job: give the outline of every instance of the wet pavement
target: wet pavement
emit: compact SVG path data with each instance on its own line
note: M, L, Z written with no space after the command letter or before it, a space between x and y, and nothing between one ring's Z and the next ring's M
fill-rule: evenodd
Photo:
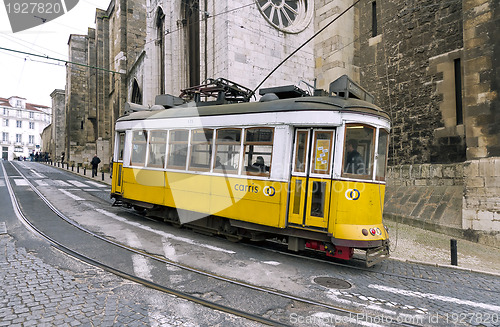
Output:
M6 226L0 225L0 314L0 326L180 326L201 326L225 325L230 321L232 325L247 326L256 325L255 323L230 317L226 315L143 287L68 257L31 234L19 223L12 208L5 185L3 174L0 169L0 205L2 209L0 216L0 223L4 222ZM454 269L458 272L470 271L481 272L476 279L480 280L483 273L487 276L500 276L500 249L490 247L458 239L458 267L450 265L450 236L428 231L391 221L385 221L390 228L391 242L391 259L398 262L421 263L418 267L423 274L436 273L441 266L445 269ZM80 171L81 176L107 186L111 182L109 174L100 174L93 178L86 171L86 176ZM337 292L336 297L354 296L347 292ZM402 303L406 295L399 295ZM493 321L490 325L498 325Z

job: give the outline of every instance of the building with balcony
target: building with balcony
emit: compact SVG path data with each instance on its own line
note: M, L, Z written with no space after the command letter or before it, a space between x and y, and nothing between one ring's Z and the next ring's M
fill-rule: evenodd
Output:
M7 98L0 98L0 132L1 136L0 140L1 156L2 160L14 160L20 158L29 158L30 154L34 154L45 151L41 139L41 132L51 123L52 109L46 106L28 103L25 98L14 96Z

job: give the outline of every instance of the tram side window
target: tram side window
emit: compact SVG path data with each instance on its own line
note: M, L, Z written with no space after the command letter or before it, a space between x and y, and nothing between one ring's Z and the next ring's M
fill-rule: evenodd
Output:
M217 129L216 144L214 171L219 172L237 174L239 169L239 164L241 148L241 129Z
M346 128L344 153L343 172L343 176L367 179L371 179L372 175L374 150L374 128L369 126L357 124L347 124Z
M119 161L123 161L123 157L125 144L125 134L124 132L120 132L119 134L118 149L118 156L117 160Z
M265 176L269 176L271 167L273 143L274 128L250 128L246 129L244 146L245 152L245 170L247 175Z
M186 168L187 156L189 136L189 130L170 130L169 148L169 152L167 164L167 168L171 168L185 170Z
M165 158L167 135L167 131L150 131L149 151L148 162L148 167L163 168L165 163Z
M379 131L378 146L376 160L377 164L376 173L376 180L385 180L386 168L387 159L388 143L389 135L387 131L380 129Z
M147 130L141 130L139 131L132 131L132 151L130 164L133 166L144 166L145 162L147 143Z
M198 171L209 171L210 169L212 153L213 129L200 129L198 130L193 130L191 138L191 150L190 159L189 170Z

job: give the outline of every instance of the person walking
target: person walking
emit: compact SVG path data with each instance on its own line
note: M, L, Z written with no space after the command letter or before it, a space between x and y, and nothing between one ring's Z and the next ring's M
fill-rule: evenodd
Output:
M97 172L98 166L101 161L97 155L95 154L91 162L92 168L92 177L93 177L97 176Z

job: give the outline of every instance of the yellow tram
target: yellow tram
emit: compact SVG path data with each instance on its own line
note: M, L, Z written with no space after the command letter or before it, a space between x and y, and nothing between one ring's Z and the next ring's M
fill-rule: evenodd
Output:
M191 97L194 101L187 102L183 99L171 96L156 97L161 104L149 108L136 105L128 105L127 113L116 121L116 141L114 155L112 195L119 203L146 209L148 214L171 222L238 240L244 238L259 240L278 236L287 240L289 249L297 251L306 247L325 252L331 256L347 260L352 258L354 249L366 250L366 265L372 265L388 257L388 234L382 222L387 157L390 123L389 116L373 103L373 97L345 75L330 84L329 92L315 90L315 95L311 96L294 86L260 89L262 97L259 102L247 102L251 94L249 90L223 79L211 80L211 84L185 90L183 97ZM200 101L214 95L216 101Z

